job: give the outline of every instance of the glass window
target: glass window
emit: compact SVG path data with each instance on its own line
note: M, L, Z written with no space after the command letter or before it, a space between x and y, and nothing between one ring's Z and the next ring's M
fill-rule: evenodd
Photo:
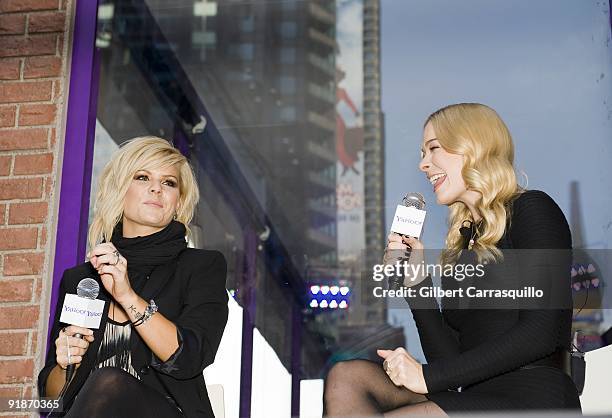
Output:
M254 30L255 26L255 20L253 15L243 18L240 24L240 28L242 32L251 32Z
M194 246L221 250L229 263L227 285L239 306L252 311L253 324L286 377L320 378L334 362L360 355L378 361L374 348L406 346L406 341L418 341L413 322L388 323L389 303L366 292L349 291L344 307L330 308L331 294L312 293L311 286L343 286L348 289L367 288L362 280L380 260L396 204L407 190L423 191L429 206L425 240L433 249L444 246L448 208L439 206L429 184L417 167L423 120L438 105L479 99L497 109L510 125L517 152L517 164L560 198L564 210L571 205L566 185L549 177L550 164L532 156L547 155L546 161L563 161L566 155L584 155L585 125L595 149L609 150L610 74L609 24L599 5L549 1L548 7L529 3L515 10L490 4L454 9L452 20L440 16L437 3L380 0L380 7L363 14L364 1L306 0L253 1L247 0L172 2L168 0L133 0L129 6L102 10L99 29L100 63L93 186L106 159L127 138L155 134L174 142L193 164L202 196L192 224ZM591 179L608 178L595 171L608 151L590 155L598 161L576 172L583 187L607 186ZM587 218L588 239L605 244L610 241L600 226L607 213L598 213ZM254 371L252 399L261 399L255 392L268 390ZM551 41L572 38L572 43L557 42L551 55ZM414 342L415 357L425 359ZM285 416L267 411L261 416ZM272 399L265 406L283 403Z
M289 76L281 76L279 79L279 87L282 94L294 94L296 91L296 81L295 77Z
M294 64L296 61L296 48L282 47L280 50L280 62L284 64Z
M233 44L229 46L229 53L232 58L243 61L248 61L253 60L254 54L254 45L251 43L242 43L240 44Z
M280 29L281 36L286 39L293 39L296 37L297 33L297 26L296 22L281 22Z
M296 119L296 108L292 106L288 106L280 109L280 117L281 121L286 122L294 122Z

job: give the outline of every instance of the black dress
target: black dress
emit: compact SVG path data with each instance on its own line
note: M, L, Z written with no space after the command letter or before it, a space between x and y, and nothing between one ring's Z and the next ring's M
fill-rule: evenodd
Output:
M441 312L436 298L423 298L427 308L417 308L409 301L428 363L423 365L423 372L429 393L425 396L447 412L466 411L538 409L580 409L579 395L573 381L563 370L562 359L570 345L572 309L454 309L446 309L444 298ZM529 249L571 249L571 236L567 222L561 210L546 193L539 191L526 191L514 200L511 221L504 236L497 245L498 248ZM570 292L569 265L566 278L560 276L557 288L564 294ZM463 250L459 262L470 257L471 251ZM427 279L417 287L432 286L431 277Z

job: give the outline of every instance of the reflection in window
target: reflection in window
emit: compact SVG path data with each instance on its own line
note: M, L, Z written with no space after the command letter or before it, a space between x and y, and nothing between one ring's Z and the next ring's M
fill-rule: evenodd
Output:
M287 106L280 109L280 117L281 121L286 122L294 122L296 119L296 111L295 107L291 106Z
M296 37L297 33L297 24L294 22L282 22L280 27L281 35L283 38L288 39L293 39Z
M252 60L254 55L254 45L251 43L244 43L238 44L230 45L229 49L229 53L233 58L238 59L245 61Z
M282 94L294 94L296 91L296 81L294 77L288 76L281 76L279 80L279 87Z
M240 23L240 30L243 32L254 32L255 22L254 16L251 15L244 18Z
M281 2L283 10L288 11L292 11L296 9L296 4L298 0L285 0Z
M377 114L373 113L369 113L365 114L365 120L366 124L372 125L377 123L378 121L378 119Z
M285 47L280 49L280 62L286 64L291 64L295 63L296 59L296 52L295 48L289 48Z

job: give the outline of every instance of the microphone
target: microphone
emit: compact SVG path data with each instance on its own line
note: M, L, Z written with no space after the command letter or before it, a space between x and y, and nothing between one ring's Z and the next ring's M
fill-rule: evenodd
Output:
M60 319L60 322L87 328L99 328L105 302L101 300L97 299L100 289L98 282L91 278L84 278L77 284L77 295L71 294L66 294ZM68 364L66 371L66 383L70 382L75 370L75 364ZM74 337L78 338L82 338L82 334L75 334Z
M413 237L419 239L421 234L426 214L425 208L426 204L423 195L417 192L406 193L401 203L397 206L391 227L391 231L400 235ZM389 277L389 289L396 290L400 289L403 284L403 277ZM409 247L406 252L406 256L400 260L406 261L409 260L411 252Z

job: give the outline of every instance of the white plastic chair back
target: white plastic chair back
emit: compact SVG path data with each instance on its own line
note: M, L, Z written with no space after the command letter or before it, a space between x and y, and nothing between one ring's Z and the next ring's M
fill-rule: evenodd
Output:
M606 414L612 414L612 394L611 390L612 386L612 345L588 352L584 356L586 365L584 389L580 398L582 407L583 414L587 415Z
M215 418L225 418L225 414L224 395L223 386L219 384L206 385L208 394L212 407Z

